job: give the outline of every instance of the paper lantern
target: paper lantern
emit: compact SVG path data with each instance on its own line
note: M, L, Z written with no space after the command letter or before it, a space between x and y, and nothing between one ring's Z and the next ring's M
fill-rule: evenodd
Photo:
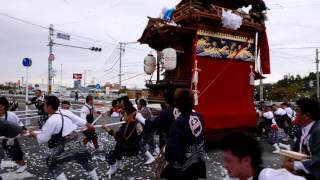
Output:
M155 71L156 65L156 58L151 54L149 54L145 57L144 62L144 70L146 74L150 75Z
M167 71L174 70L176 68L177 62L177 54L175 49L171 48L167 48L162 51L162 57L161 61L165 70Z

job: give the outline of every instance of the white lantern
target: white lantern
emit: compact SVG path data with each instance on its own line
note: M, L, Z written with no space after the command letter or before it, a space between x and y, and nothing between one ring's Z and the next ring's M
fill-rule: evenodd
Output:
M162 51L162 59L161 59L164 69L168 71L173 70L176 68L177 62L177 54L175 49L171 48L167 48Z
M149 54L145 57L144 62L144 70L146 74L150 75L155 71L156 65L156 58L151 54Z

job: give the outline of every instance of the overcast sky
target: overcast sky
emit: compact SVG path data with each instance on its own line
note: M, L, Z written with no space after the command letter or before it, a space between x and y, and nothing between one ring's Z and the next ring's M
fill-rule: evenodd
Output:
M63 85L73 85L72 73L82 73L86 71L86 80L89 85L92 81L103 84L107 81L118 82L118 69L119 65L115 63L119 56L117 42L129 42L136 41L141 35L147 23L147 16L157 17L163 7L172 7L180 1L178 0L61 0L0 0L0 79L0 83L11 81L15 82L25 75L25 70L22 66L21 62L24 57L29 57L34 61L30 71L30 81L36 83L47 82L48 30L40 27L27 24L4 16L4 14L18 18L46 27L53 23L55 29L62 30L71 34L71 41L55 39L56 42L61 43L86 47L96 46L102 48L103 52L95 52L87 50L55 46L54 53L56 58L53 63L54 69L58 71L54 83L60 83L60 69L62 63ZM305 75L315 70L315 47L320 47L320 13L316 13L320 7L320 0L267 0L266 3L269 8L268 15L269 19L267 23L269 41L271 50L271 70L272 74L267 77L266 82L274 82L282 78L287 73ZM149 76L143 75L143 59L150 50L146 45L133 44L127 46L125 54L123 58L124 84L130 87L144 87L144 81ZM113 64L116 64L112 69L106 72ZM85 36L93 39L84 38L75 35ZM139 75L135 78L127 80L126 79Z

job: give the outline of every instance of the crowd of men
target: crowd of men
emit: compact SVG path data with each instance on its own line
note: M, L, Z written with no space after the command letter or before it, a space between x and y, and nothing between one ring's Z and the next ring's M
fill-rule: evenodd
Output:
M206 177L206 167L204 159L204 152L203 121L199 113L193 111L194 103L193 93L187 89L180 89L172 93L165 94L166 105L161 112L159 116L154 116L148 107L146 100L141 98L137 98L137 110L127 96L121 97L113 102L113 107L108 114L112 117L119 117L122 124L117 130L111 128L106 124L101 127L116 140L116 144L113 150L106 153L105 158L110 167L106 174L110 177L119 170L123 168L122 158L125 156L138 156L140 153L146 156L145 164L157 163L158 165L155 174L166 179L197 179ZM86 97L86 102L81 109L80 117L70 111L71 102L65 101L61 102L56 96L43 96L40 90L36 90L36 96L27 104L34 104L38 111L40 118L38 123L40 131L28 130L14 113L9 111L9 101L4 97L0 97L0 130L6 128L6 131L0 132L0 135L8 138L3 139L3 148L6 154L14 160L19 166L16 172L21 173L27 169L27 165L23 158L24 154L19 144L19 136L28 136L33 138L40 144L46 143L50 149L50 155L44 159L49 172L52 177L58 180L66 180L67 178L63 171L63 166L68 162L72 161L80 164L87 172L93 180L99 179L96 169L91 160L91 155L88 149L89 142L91 142L97 151L101 151L101 146L98 142L98 137L94 124L99 117L97 117L103 114L95 109L92 95ZM155 140L156 133L159 137L159 146ZM83 136L79 135L83 132Z
M106 124L101 126L116 142L114 149L106 153L105 157L109 167L107 174L109 178L124 166L123 157L137 156L142 153L146 158L144 165L155 164L154 168L155 178L174 179L192 179L206 178L206 163L204 157L204 122L200 113L194 111L194 95L189 89L178 89L173 93L168 93L164 95L165 102L159 115L155 116L147 106L147 101L138 95L136 99L137 110L127 96L121 97L112 101L112 107L107 114L111 117L116 117L120 119L121 125L118 129L113 129ZM304 160L286 159L283 164L284 169L278 170L263 167L262 151L257 140L242 133L226 136L222 142L224 164L228 174L227 179L254 180L260 180L278 178L315 180L320 179L320 104L316 99L304 98L297 101L294 109L292 104L284 101L281 105L261 103L258 113L260 117L258 128L258 136L263 137L275 148L274 153L279 153L281 148L298 152L309 156ZM67 101L60 102L59 98L52 96L43 96L39 89L28 104L34 104L38 111L40 118L38 123L40 132L29 130L24 126L15 113L9 110L13 105L4 97L0 97L0 136L5 136L2 141L2 147L0 151L0 160L4 157L3 151L18 164L17 174L27 170L27 165L24 159L24 155L19 143L19 135L32 137L40 144L47 143L51 151L50 155L44 159L50 174L57 180L66 180L67 178L63 171L63 166L68 162L73 161L80 164L87 172L91 179L95 180L99 179L96 169L91 160L92 156L88 149L90 143L96 151L102 151L103 147L99 143L95 123L104 113L97 110L94 105L94 100L93 96L87 96L79 117L70 111L71 103Z
M309 157L301 161L302 160L287 158L283 164L283 168L287 169L288 171L302 176L308 180L313 180L320 179L320 126L319 122L320 118L320 104L318 100L307 98L303 98L296 101L295 105L292 104L285 100L279 105L274 104L270 105L262 102L257 112L260 117L258 128L258 137L266 137L267 141L276 149L272 153L280 153L280 149L291 150L308 156Z

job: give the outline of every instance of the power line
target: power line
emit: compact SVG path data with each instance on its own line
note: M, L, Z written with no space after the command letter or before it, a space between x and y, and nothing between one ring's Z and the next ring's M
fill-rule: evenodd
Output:
M119 62L120 58L119 56L118 58L114 63L110 69L109 67L106 71L105 69L105 72L112 70L117 63Z
M33 23L29 21L16 17L0 12L0 15L6 17L7 17L14 20L27 24L40 28L48 30L50 28L34 23Z
M105 32L108 37L115 42L118 43L118 41L112 36L107 32Z
M320 46L316 47L284 47L272 48L269 49L273 50L283 50L281 49L285 50L289 50L302 49L315 49L320 47Z
M126 79L122 80L122 82L125 81L132 79L145 74L146 73L140 73L142 74L137 74L137 75L130 77Z
M29 21L25 20L21 18L15 17L5 13L0 12L1 17L2 16L7 17L14 20L27 24L40 28L48 30L50 28L34 23L33 23ZM81 35L76 34L74 33L70 33L59 29L55 29L53 30L58 31L64 33L69 34L76 37L89 40L98 42L106 44L118 45L115 43L108 42L106 41L100 40L93 38Z
M108 58L106 59L105 64L107 64L109 60L114 60L118 54L117 53L117 48L114 48L112 52Z
M283 56L284 54L284 56L293 58L302 59L306 60L307 58L306 57L298 56L291 54L283 52L275 51L273 50L269 52L279 54ZM278 56L276 55L275 55L273 56Z

